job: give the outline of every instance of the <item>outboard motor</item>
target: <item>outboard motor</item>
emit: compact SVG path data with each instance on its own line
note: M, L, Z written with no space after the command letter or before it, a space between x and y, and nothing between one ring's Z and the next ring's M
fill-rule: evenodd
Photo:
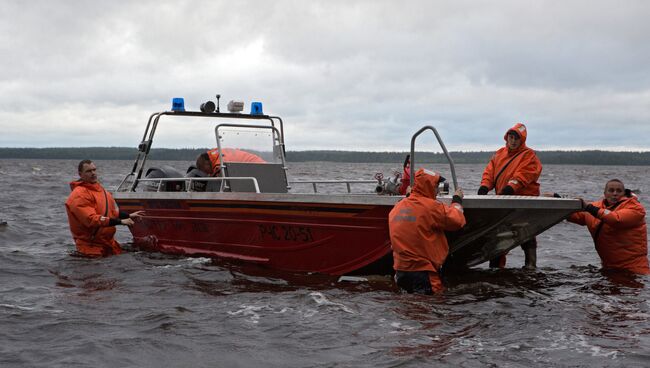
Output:
M185 190L185 181L163 181L159 188L159 182L152 181L150 182L146 182L145 191L155 191L176 192ZM161 167L152 167L147 170L145 178L149 179L179 178L184 177L181 173L171 166L163 166Z
M207 174L197 168L192 164L187 170L185 177L190 178L205 177L209 176ZM208 181L197 181L193 180L190 185L190 190L198 192L205 192L207 187Z

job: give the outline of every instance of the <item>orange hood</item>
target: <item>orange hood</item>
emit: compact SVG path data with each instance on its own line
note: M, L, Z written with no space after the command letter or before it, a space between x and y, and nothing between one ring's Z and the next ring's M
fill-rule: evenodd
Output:
M419 195L433 199L436 199L437 195L437 188L441 178L441 176L437 173L421 168L415 174L415 182L411 194Z
M523 123L519 122L514 125L514 126L507 130L505 134L504 135L504 139L506 142L506 148L507 146L507 136L509 132L513 131L517 133L521 138L521 144L519 148L514 151L519 151L526 148L527 130L526 126Z

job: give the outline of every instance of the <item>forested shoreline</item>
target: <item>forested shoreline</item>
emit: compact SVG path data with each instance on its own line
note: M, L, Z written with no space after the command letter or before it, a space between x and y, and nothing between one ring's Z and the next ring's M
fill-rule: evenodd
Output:
M57 148L0 148L0 159L82 159L89 158L95 160L131 160L135 158L138 152L135 148L123 147L59 147ZM545 164L598 165L650 165L650 151L638 152L608 151L590 150L588 151L537 151L538 157ZM286 151L287 161L292 162L327 161L332 162L367 163L379 162L384 163L403 162L407 152L368 152L324 150L311 150L307 151ZM195 159L198 154L206 149L168 149L160 148L151 150L150 158L156 160L168 160L191 161ZM486 163L494 152L468 152L458 151L450 153L455 163ZM417 152L418 161L432 163L446 163L446 159L443 153Z

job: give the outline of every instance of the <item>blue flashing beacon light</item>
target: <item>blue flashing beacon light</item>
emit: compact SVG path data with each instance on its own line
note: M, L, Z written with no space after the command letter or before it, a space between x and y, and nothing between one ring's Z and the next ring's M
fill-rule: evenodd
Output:
M184 104L184 98L177 97L172 99L172 111L185 111Z
M263 115L263 107L261 102L252 102L251 105L251 110L250 114L253 115Z

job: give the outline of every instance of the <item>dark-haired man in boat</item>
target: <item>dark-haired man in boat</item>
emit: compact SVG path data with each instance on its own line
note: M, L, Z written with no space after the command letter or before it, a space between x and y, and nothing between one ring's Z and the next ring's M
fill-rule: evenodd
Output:
M196 167L209 176L218 176L220 173L219 149L215 148L199 155L196 160ZM260 163L266 163L263 159L256 155L242 150L229 148L222 148L222 156L225 162L237 162Z
M78 251L82 255L92 257L99 257L120 254L122 250L119 244L114 238L116 224L130 226L143 215L145 211L138 211L130 214L120 211L111 194L105 190L98 180L96 165L90 160L82 160L78 165L79 179L70 183L72 191L65 204L70 228Z
M646 212L644 207L638 200L635 194L626 189L622 181L618 179L613 179L606 182L603 199L587 204L583 201L583 211L574 213L567 220L587 227L593 238L596 250L601 260L603 269L627 270L637 274L650 274L650 270L647 255L647 229L645 216Z
M517 123L504 134L505 146L496 151L484 170L480 187L478 191L478 195L485 195L494 188L496 194L505 195L540 196L540 191L538 181L542 171L542 166L534 151L526 146L527 130L523 123ZM537 243L535 238L520 245L524 252L525 260L524 269L536 269L536 253ZM506 254L489 261L491 267L505 268L506 260Z
M421 168L415 175L415 183L408 197L398 202L389 214L389 228L391 244L393 251L395 278L397 284L400 289L410 293L430 294L441 291L443 287L439 274L442 265L447 257L449 248L446 237L445 231L453 231L461 229L466 222L463 212L462 203L463 192L459 187L456 191L450 207L436 200L438 189L438 184L445 180L438 174Z

